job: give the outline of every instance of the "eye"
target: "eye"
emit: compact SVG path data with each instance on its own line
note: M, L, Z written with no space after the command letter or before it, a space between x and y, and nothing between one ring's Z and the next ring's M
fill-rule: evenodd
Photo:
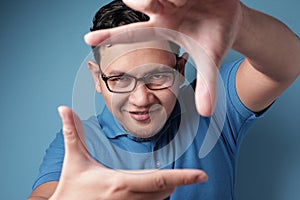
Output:
M154 81L167 81L171 79L172 79L172 73L170 72L160 72L162 73L157 73L149 75L147 78L147 80L151 82Z
M120 76L117 76L111 77L110 76L109 81L116 82L124 82L129 81L132 79L128 76L124 75Z
M153 80L157 79L161 79L164 78L164 74L153 74L148 77L151 79L155 79Z

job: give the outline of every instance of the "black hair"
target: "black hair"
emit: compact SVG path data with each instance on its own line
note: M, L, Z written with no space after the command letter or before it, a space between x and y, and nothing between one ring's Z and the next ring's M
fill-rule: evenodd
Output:
M112 28L132 23L139 22L144 22L149 20L150 18L145 14L141 12L132 9L125 5L122 0L115 0L100 8L96 13L93 19L93 25L90 29L90 31L94 31L104 29ZM99 48L94 46L92 47L93 51L94 57L97 63L100 64L100 61ZM171 49L175 49L175 51L173 52L179 53L179 46L170 41L170 45Z
M104 6L98 10L93 20L93 27L90 28L90 31L93 31L103 29L112 28L132 23L139 22L148 21L149 17L146 15L138 11L133 10L124 4L122 0L115 0L110 3Z

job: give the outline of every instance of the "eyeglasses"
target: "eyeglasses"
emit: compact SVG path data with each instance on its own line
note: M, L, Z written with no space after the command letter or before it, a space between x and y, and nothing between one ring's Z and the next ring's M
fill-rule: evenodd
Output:
M138 81L143 81L146 87L151 90L161 90L166 89L173 86L175 79L175 74L176 76L178 66L176 60L176 70L172 70L159 72L155 72L145 75L144 77L138 78L128 74L117 75L111 76L105 76L102 72L101 77L104 82L105 82L106 86L110 92L117 93L128 93L133 91L136 87Z

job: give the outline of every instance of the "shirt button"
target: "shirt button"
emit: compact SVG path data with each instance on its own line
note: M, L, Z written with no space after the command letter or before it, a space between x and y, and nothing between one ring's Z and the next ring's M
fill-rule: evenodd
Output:
M161 164L160 161L156 161L156 167L159 168L160 168Z

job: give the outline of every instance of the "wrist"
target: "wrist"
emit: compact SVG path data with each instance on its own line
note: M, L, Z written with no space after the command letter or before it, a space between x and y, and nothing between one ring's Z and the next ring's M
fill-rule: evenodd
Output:
M233 49L239 52L243 52L244 47L249 47L248 44L245 43L249 41L249 33L251 33L251 26L250 19L251 13L250 15L251 9L242 3L240 1L240 12L238 29L236 34L235 39L232 46Z

